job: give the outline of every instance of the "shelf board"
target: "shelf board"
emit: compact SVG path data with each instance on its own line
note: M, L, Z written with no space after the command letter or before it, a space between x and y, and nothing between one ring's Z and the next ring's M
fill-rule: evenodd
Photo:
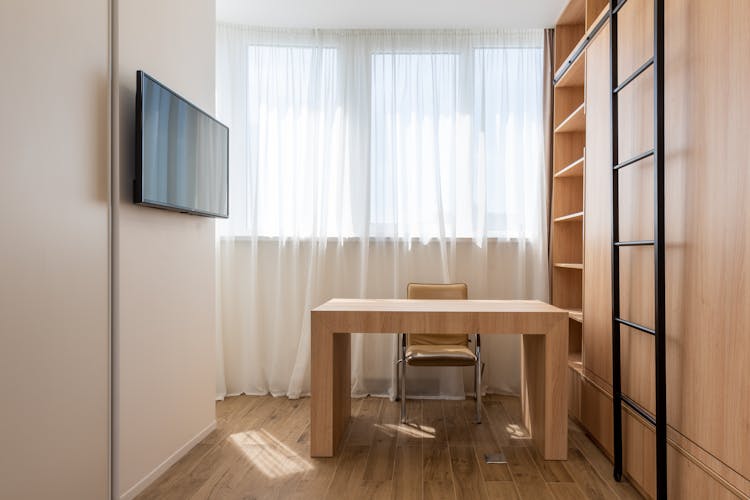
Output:
M580 323L583 323L583 313L581 309L569 309L571 308L567 309L569 316L569 318Z
M584 211L578 212L559 217L555 218L553 222L567 222L582 221L584 216Z
M584 169L584 157L581 157L570 164L563 168L553 176L557 178L568 177L582 177Z
M583 264L579 263L556 263L555 262L554 267L564 269L568 269L583 270Z
M579 352L568 353L568 366L573 369L582 374L583 373L582 354Z
M583 103L575 109L566 119L557 126L554 132L557 133L562 133L581 132L585 131L585 103Z
M571 59L573 55L579 52L582 54L585 50L586 46L598 30L604 23L603 18L608 16L609 10L608 4L597 17L592 24L587 27L584 26L584 33L580 40L573 48L570 52L567 58L562 61L559 66L555 68L554 79L559 82L572 67L572 65L568 66L563 73L563 69ZM573 16L566 17L565 11L556 25L577 24L577 21L574 22ZM561 24L560 20L567 21Z
M555 86L556 88L577 87L583 87L585 79L585 62L584 52L581 52L571 65L560 78Z
M585 24L585 0L571 0L565 7L557 20L556 24L560 25L581 24Z

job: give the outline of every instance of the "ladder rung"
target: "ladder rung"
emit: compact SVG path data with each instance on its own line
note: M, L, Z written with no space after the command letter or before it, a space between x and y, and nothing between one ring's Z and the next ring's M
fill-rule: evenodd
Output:
M625 241L615 242L614 245L618 247L637 246L647 246L654 245L655 242L652 240L637 240L633 241Z
M624 162L619 163L613 167L614 170L618 170L622 168L626 167L643 159L654 155L655 151L656 150L652 149L636 156Z
M615 321L621 324L635 329L651 335L655 335L656 333L655 331L639 324L634 323L620 318L615 318Z
M621 398L622 402L632 409L642 417L653 425L656 426L656 418L652 415L646 410L637 403L631 399L626 396L621 394Z
M648 61L647 61L612 91L616 94L618 93L639 76L655 62L652 56Z

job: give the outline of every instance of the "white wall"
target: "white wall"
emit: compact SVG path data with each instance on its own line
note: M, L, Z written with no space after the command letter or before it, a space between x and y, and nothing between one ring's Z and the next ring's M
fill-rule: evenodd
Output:
M317 28L439 28L445 27L530 28L552 27L568 0L359 0L217 0L217 17L220 21L258 26Z
M128 498L142 489L215 425L215 343L214 220L133 205L132 197L136 71L142 69L209 113L214 110L215 5L213 0L122 0L117 8L118 30L117 36L119 109L119 175L121 199L117 209L117 316L116 341L118 370L116 384L119 403L116 420L118 438L117 465L117 490Z
M108 494L108 213L108 10L106 0L78 0L72 9L70 3L39 0L3 0L0 4L0 262L0 498L101 499Z

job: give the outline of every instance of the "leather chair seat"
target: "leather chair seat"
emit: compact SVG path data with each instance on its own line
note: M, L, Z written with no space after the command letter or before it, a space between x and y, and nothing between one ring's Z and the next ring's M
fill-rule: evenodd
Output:
M408 346L406 353L406 358L407 364L414 366L473 366L476 362L476 355L469 348L464 345L440 345L418 344Z

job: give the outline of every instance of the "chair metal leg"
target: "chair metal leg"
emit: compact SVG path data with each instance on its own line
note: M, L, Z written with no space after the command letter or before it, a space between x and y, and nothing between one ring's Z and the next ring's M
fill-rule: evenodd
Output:
M406 357L406 348L405 335L401 347L401 375L400 379L401 385L401 415L400 419L401 423L406 423L407 419L406 410L406 364L407 366Z
M476 410L476 422L477 424L481 423L482 404L481 391L482 370L481 353L481 348L477 340L476 349L476 356L477 358L475 368L475 388Z
M395 400L399 402L400 396L400 364L403 362L399 353L400 351L400 338L402 334L396 334L396 355L397 359L395 363L396 371L396 377L395 392L396 390Z

